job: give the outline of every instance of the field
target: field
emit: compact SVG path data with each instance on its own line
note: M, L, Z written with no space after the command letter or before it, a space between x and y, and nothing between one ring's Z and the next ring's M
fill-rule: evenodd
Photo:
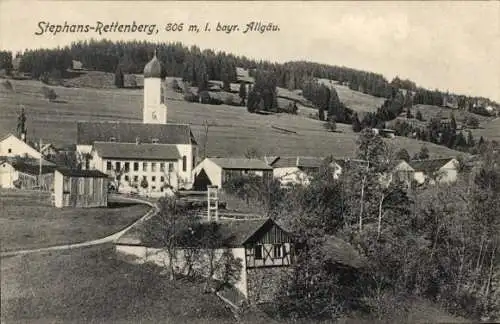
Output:
M148 211L149 207L145 205L127 203L110 200L107 208L58 209L50 205L49 194L30 191L15 191L1 190L0 195L0 234L1 242L0 247L1 251L9 251L83 242L89 240L98 239L115 233L128 226L141 217Z
M203 283L195 283L183 280L172 284L156 267L144 265L140 266L127 264L116 259L113 248L109 246L96 247L12 257L2 259L1 266L1 323L8 323L190 323L194 324L217 323L227 324L235 322L231 312L225 308L225 304L214 295L203 293Z
M221 105L216 106L185 102L179 99L179 94L168 90L166 96L173 99L167 100L169 122L190 123L202 151L206 140L207 156L243 156L249 148L256 148L260 154L275 155L298 155L346 157L353 155L356 148L356 142L358 135L352 132L350 125L338 124L338 133L327 132L323 127L322 122L298 115L278 114L267 116L248 113L244 107ZM142 122L143 93L141 89L100 89L53 87L59 96L58 101L50 102L44 99L40 91L42 84L37 81L13 81L14 91L0 89L0 136L10 132L15 132L17 115L22 104L26 108L27 118L28 138L34 140L41 139L45 142L51 142L58 146L74 144L76 140L76 120ZM398 137L390 141L397 148L405 148L412 154L418 151L424 142ZM432 156L455 156L458 152L426 142ZM210 125L206 137L203 124L206 120ZM285 132L274 129L273 126L287 129L295 133Z

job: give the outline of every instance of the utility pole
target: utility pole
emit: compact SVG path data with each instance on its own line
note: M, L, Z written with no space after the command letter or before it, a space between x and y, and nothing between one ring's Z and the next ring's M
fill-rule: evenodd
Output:
M40 137L39 144L39 150L40 154L39 163L39 191L42 191L41 181L42 179L42 140Z

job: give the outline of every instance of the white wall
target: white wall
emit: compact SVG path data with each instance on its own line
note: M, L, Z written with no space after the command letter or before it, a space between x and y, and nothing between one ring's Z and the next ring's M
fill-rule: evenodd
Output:
M129 165L129 171L122 174L121 177L119 191L122 192L127 192L131 190L131 186L135 181L135 177L137 177L137 184L139 187L144 176L149 184L147 190L141 190L138 192L146 194L156 192L161 192L161 189L164 184L169 184L176 189L179 187L178 176L179 165L177 160L165 160L161 161L155 160L129 160L107 159L102 159L94 150L92 157L91 164L91 168L95 169L114 177L116 175L114 171L116 167L116 163L119 162L121 168L124 168L127 162ZM169 164L173 164L173 171L169 174ZM138 163L139 167L137 171L134 170L134 163ZM110 161L112 169L108 171L107 166ZM156 166L156 171L153 171L152 164L153 162ZM161 171L161 163L164 163L164 171ZM147 163L146 171L144 171L143 164ZM163 176L164 182L160 181ZM129 180L125 180L127 176ZM153 176L156 179L153 181Z
M207 158L197 165L193 171L193 178L197 176L201 171L203 169L204 169L212 184L221 188L222 184L222 168L213 162L208 158Z
M0 165L0 187L3 188L14 188L13 182L17 180L19 175L17 171L13 168L11 164L5 162L1 164Z
M125 261L135 264L153 263L159 266L168 268L170 264L170 259L165 249L152 248L148 248L140 246L115 245L116 251L120 257L123 257ZM230 250L234 257L241 259L242 268L240 274L240 279L233 285L246 297L248 297L245 256L245 248L232 248ZM209 275L209 269L208 265L209 261L206 251L203 251L201 255L194 260L192 270L205 277ZM174 268L177 272L186 274L187 271L186 266L185 250L180 249L176 251L176 259L174 262ZM216 249L215 254L214 261L217 262L225 251L225 249ZM217 279L217 274L214 274L214 278Z
M458 163L459 163L456 159L452 159L439 170L440 178L439 177L439 182L444 183L456 182L458 175Z
M54 201L55 207L60 208L64 207L63 206L63 176L60 172L56 171L55 170L54 179Z
M179 177L179 186L183 186L186 189L191 189L194 181L193 174L193 159L196 159L196 146L189 144L178 144L176 145L180 155L180 158L178 162L179 172L178 171ZM186 156L187 160L186 167L186 171L183 171L182 167L183 165L183 156Z
M12 157L17 156L26 156L37 159L41 158L42 156L38 151L27 144L13 135L9 135L4 139L0 143L0 156L8 156Z
M166 105L162 103L162 80L159 78L144 78L144 96L143 119L143 123L150 124L167 124L167 109ZM153 112L156 116L156 120L153 116Z

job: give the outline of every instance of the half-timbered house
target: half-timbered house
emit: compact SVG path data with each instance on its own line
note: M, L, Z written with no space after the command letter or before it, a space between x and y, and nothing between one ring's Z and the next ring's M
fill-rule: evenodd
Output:
M207 253L206 249L194 246L180 246L176 251L176 257L174 261L174 267L178 269L186 269L188 251L197 249L199 256L194 264L191 259L190 268L207 276L208 262L207 255L215 255L215 261L220 260L224 253L229 251L235 259L239 259L241 263L239 278L233 285L249 302L262 302L271 300L279 294L279 286L281 275L288 270L290 265L294 263L294 247L291 235L271 219L266 219L242 220L218 220L218 230L221 238L220 243L213 253ZM148 239L140 228L134 227L115 242L116 250L119 256L125 260L137 263L153 262L161 266L167 266L170 261L164 247ZM144 223L137 226L144 226ZM152 235L149 231L147 235ZM152 236L157 237L156 233Z

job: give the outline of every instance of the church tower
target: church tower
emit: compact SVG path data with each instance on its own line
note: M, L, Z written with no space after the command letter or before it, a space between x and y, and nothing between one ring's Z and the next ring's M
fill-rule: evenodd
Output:
M143 124L167 124L167 108L165 104L164 91L164 86L162 82L163 71L163 67L156 55L156 49L154 55L151 61L147 63L144 69L144 97L143 120Z

